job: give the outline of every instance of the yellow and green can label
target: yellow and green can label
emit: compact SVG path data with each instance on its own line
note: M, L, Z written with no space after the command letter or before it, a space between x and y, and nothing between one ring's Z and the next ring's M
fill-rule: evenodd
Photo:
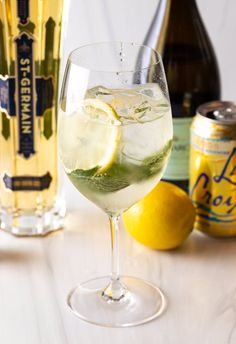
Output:
M236 235L236 139L233 140L232 133L236 126L230 128L213 124L208 124L204 121L199 121L196 126L192 128L190 158L190 195L196 208L196 218L195 227L200 230L214 236L232 236ZM215 135L203 135L209 128L215 126Z

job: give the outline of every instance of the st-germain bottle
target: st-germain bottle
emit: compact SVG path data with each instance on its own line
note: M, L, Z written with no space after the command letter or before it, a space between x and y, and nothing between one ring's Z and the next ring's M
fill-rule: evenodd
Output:
M166 74L172 108L174 129L174 139L171 157L163 179L175 183L187 191L188 187L189 171L189 152L190 126L192 118L195 115L196 109L200 104L213 100L220 99L220 80L218 67L216 57L211 43L202 20L195 0L160 0L159 4L148 32L144 43L149 46L157 50L162 56Z
M1 0L0 5L0 227L16 235L42 235L61 227L64 213L64 203L58 195L57 128L57 97L60 54L60 42L63 0Z

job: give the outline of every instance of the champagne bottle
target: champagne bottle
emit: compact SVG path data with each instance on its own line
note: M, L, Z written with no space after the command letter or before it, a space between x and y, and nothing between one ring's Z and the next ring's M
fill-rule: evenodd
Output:
M58 192L57 127L57 97L60 55L60 42L63 0L0 0L0 7L0 205L0 227L16 235L42 235L50 231L60 228L62 224L61 218L64 212L63 202L59 201Z
M160 0L159 4L148 32L144 44L145 44L157 50L162 56L168 84L172 109L174 130L174 139L171 157L166 171L164 175L164 179L178 185L187 191L188 187L189 171L189 150L190 126L192 118L195 114L197 107L201 104L208 101L220 99L220 80L218 67L216 57L211 43L198 10L197 5L195 0Z

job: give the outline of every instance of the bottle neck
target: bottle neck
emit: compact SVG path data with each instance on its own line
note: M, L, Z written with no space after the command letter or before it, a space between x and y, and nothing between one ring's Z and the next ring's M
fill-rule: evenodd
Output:
M184 31L184 36L188 35L188 31L186 34L186 28L193 28L193 19L201 20L200 14L198 10L197 5L195 0L160 0L156 10L151 24L148 32L143 43L159 51L162 56L163 50L167 35L173 35L174 31L177 36L182 37ZM180 25L176 25L176 23L183 23ZM180 33L176 33L177 30Z
M196 0L161 0L159 1L163 3L163 6L165 3L166 8L168 8L168 4L169 2L169 7L172 13L172 11L174 11L183 12L185 15L191 11L198 11Z

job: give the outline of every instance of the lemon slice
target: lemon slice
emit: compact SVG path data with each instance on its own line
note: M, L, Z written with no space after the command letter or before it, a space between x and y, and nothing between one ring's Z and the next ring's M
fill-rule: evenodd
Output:
M69 113L63 112L60 114L59 127L59 147L60 155L62 159L67 173L69 173L75 170L82 170L86 171L96 168L96 173L100 173L104 172L112 165L117 154L121 135L121 123L114 109L108 104L98 99L85 99L76 112Z
M98 99L86 99L83 104L83 108L86 115L89 116L89 120L86 132L89 132L87 136L91 139L87 141L87 145L86 149L88 153L87 159L85 156L84 165L84 169L90 169L99 166L98 172L101 173L106 171L112 164L116 155L118 147L120 141L120 137L121 131L119 118L116 112L112 106Z
M82 106L88 116L93 119L97 119L100 121L107 123L115 123L118 121L119 124L119 117L113 107L109 104L99 99L92 99L88 98L83 101L83 105Z

